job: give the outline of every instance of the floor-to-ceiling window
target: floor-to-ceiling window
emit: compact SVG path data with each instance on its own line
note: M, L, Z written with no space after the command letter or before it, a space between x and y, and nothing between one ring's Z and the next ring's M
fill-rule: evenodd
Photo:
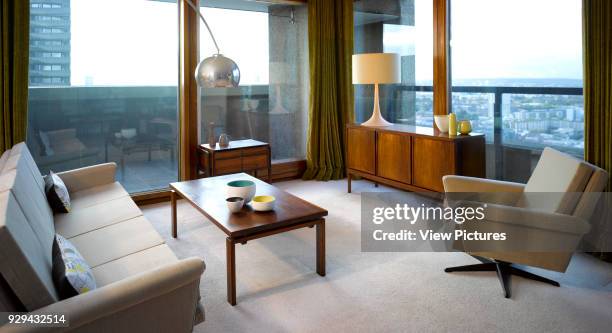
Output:
M584 120L582 82L581 0L449 0L451 8L452 111L461 119L471 119L475 130L486 134L488 144L487 155L487 176L493 178L520 181L525 181L529 176L539 157L541 150L548 146L582 157L584 137Z
M245 139L249 138L270 143L273 161L305 158L305 152L308 106L308 66L307 5L274 5L270 3L240 0L232 1L200 0L201 11L212 29L222 54L234 60L240 68L241 75L240 86L236 88L200 88L200 142L207 142L210 133L217 139L221 133L229 134L232 140ZM200 24L200 59L211 56L216 50L205 27Z
M154 190L167 187L169 182L177 180L177 142L178 14L176 1L117 0L30 0L31 7L28 145L42 173L55 172L106 162L116 162L118 166L117 179L132 193Z
M395 123L425 126L432 126L433 120L433 0L357 0L354 4L354 54L383 52L400 54L401 60L401 83L397 84L380 86L380 105L383 116L388 120ZM360 122L366 121L371 115L373 108L373 85L356 85L354 90L355 98L355 121Z

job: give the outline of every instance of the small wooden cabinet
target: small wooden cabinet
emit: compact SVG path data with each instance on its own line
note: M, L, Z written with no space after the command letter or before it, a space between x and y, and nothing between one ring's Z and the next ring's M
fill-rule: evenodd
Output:
M347 139L347 159L348 191L351 192L351 181L353 176L358 176L379 183L407 190L416 191L443 192L442 177L446 175L461 175L479 177L485 177L485 140L484 135L480 134L461 135L452 137L445 133L441 133L431 128L397 124L387 127L367 127L356 124L351 124L346 127Z
M199 174L204 177L243 172L249 173L256 177L267 180L269 183L271 179L271 161L270 144L263 142L249 139L247 140L241 140L231 141L229 147L221 148L217 145L211 148L208 144L201 144L198 149L199 157Z

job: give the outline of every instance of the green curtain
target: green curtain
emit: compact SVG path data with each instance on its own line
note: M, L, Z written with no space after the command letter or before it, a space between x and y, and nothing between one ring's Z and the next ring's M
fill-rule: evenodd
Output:
M584 74L584 93L585 131L585 159L590 162L601 167L606 170L612 175L612 0L583 0L583 52ZM612 263L612 252L599 252L592 255ZM612 190L612 179L609 179L607 191ZM605 242L611 241L609 239L601 239Z
M584 74L584 101L585 123L585 159L590 162L601 167L606 170L612 175L612 0L583 0L583 52ZM608 184L608 190L612 190L612 178Z
M0 152L10 149L13 144L26 140L28 90L29 35L29 1L23 0L3 0L0 10L1 42L0 46L2 82L0 84Z
M322 180L340 179L345 177L345 148L346 144L345 131L345 124L353 121L353 89L351 75L353 47L353 0L308 0L309 9L308 28L310 79L309 124L308 129L307 158L307 170L302 178Z

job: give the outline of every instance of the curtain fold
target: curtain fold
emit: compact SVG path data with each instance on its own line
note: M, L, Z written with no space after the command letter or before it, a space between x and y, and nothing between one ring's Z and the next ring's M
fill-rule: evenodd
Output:
M584 74L584 103L585 125L585 159L589 162L599 166L608 171L612 176L612 0L583 0L583 52ZM609 179L607 191L612 190L612 179Z
M0 17L1 34L0 53L1 58L0 62L2 77L0 85L0 152L10 149L13 145L26 139L28 92L29 35L29 1L1 0Z
M585 160L602 168L612 175L612 0L583 0L583 29L584 101L585 129ZM599 252L592 254L606 261L612 262L612 252ZM603 233L600 241L602 245L610 241ZM607 191L612 191L612 179L608 179Z
M310 77L309 118L307 148L307 169L303 176L305 180L312 179L323 180L340 179L345 177L345 148L346 144L345 131L345 124L353 121L353 89L351 75L351 65L353 49L353 0L309 0L308 30Z

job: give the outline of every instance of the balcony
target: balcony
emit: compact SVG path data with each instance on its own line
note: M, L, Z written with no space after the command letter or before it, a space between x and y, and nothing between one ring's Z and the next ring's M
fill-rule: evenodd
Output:
M118 166L117 178L130 193L143 192L167 187L170 182L177 180L178 161L177 154L177 88L172 86L88 87L30 87L29 92L29 113L28 144L42 173L56 172L104 162L116 162ZM269 112L269 86L259 85L228 89L208 89L202 93L202 139L207 137L207 124L214 122L215 138L221 133L228 133L233 139L252 138L271 143L273 160L304 158L305 130L306 113L302 106L285 105L285 112Z

